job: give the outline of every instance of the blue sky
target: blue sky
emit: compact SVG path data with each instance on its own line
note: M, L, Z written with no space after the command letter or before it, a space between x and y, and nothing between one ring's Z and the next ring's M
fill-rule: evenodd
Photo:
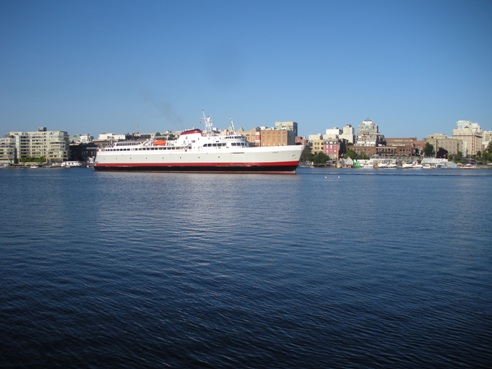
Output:
M0 8L0 136L12 130L36 130L39 126L76 133L103 133L151 132L199 127L202 109L212 117L217 127L226 128L231 117L237 127L272 126L275 121L298 121L301 135L324 133L326 129L351 123L355 128L365 119L372 119L386 137L422 137L438 132L450 135L457 120L464 119L479 123L484 130L492 130L492 1L488 0L298 0L164 0L158 1L94 0L1 0Z

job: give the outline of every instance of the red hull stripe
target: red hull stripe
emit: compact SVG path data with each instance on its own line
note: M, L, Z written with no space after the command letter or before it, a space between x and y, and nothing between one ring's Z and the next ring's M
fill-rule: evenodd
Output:
M225 168L232 167L236 168L241 167L248 168L255 167L259 168L276 167L298 167L298 161L291 161L289 162L281 162L259 163L110 163L106 164L96 163L95 166L98 167L111 167L115 168L120 167L124 168L133 167L162 167L166 168L181 167L191 167L212 168Z

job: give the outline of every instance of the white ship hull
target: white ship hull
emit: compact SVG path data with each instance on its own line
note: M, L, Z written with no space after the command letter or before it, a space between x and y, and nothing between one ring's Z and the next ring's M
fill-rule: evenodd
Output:
M226 148L221 148L205 150L188 150L184 149L170 150L159 149L141 150L137 149L129 151L101 151L96 155L95 170L143 170L150 171L154 170L161 171L228 171L294 173L299 164L300 157L304 146L280 146L278 147L253 147L240 150L230 150Z

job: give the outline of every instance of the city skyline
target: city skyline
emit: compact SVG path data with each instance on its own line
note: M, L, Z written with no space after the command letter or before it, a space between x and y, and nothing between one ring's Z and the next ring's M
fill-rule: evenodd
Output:
M0 127L3 135L9 131L32 131L42 126L75 134L151 132L199 127L202 109L213 118L217 128L227 128L231 117L237 127L271 126L275 121L297 121L300 136L322 133L327 129L351 124L355 128L365 119L372 119L386 137L423 137L436 133L450 134L458 119L476 122L485 130L492 130L492 49L492 25L488 20L492 14L492 3L488 1L353 1L186 1L180 2L158 1L46 2L6 0L0 4L0 84Z
M453 130L457 129L459 123L467 122L471 124L478 124L478 125L482 132L492 132L492 130L483 129L479 123L466 120L460 120L455 122L454 126L447 131L427 133L425 136L420 137L416 135L410 135L406 137L387 136L384 131L377 122L370 119L365 119L358 124L348 124L341 126L327 127L320 132L310 132L305 135L299 135L309 141L309 136L318 136L316 135L326 136L328 131L335 129L342 131L345 126L351 126L356 136L361 124L368 121L374 123L378 128L378 133L387 138L410 138L414 137L418 140L424 140L431 136L438 134L443 134L450 137L453 137ZM68 133L70 137L77 136L90 136L95 140L102 136L113 135L119 136L120 135L143 134L154 134L158 132L178 132L181 130L138 131L134 132L122 132L118 131L108 132L88 132L84 131L76 132L72 132L65 129L59 129L61 131ZM21 131L32 132L39 130L58 131L58 129L50 129L50 127L45 126L42 126L31 129L25 130L9 130L5 132L0 132L0 137L6 136L11 132ZM261 128L270 129L275 128L276 123L282 123L277 121L269 125L252 127L236 127L236 129L244 129L246 132L256 128ZM222 130L227 128L215 127ZM204 127L195 127L200 128L204 130Z

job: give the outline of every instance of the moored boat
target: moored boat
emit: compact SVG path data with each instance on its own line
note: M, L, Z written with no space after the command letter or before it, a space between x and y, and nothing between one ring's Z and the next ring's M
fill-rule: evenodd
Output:
M214 171L219 172L287 173L294 173L298 166L304 146L298 145L260 147L251 147L245 138L234 131L222 133L215 129L210 118L204 116L206 127L205 131L195 128L183 132L174 140L153 139L140 142L117 142L110 146L99 150L96 157L94 167L97 171L106 170L125 170L164 171L179 172L183 171L202 172Z
M415 160L414 162L410 163L403 162L401 168L404 169L422 169L423 166L417 162Z

